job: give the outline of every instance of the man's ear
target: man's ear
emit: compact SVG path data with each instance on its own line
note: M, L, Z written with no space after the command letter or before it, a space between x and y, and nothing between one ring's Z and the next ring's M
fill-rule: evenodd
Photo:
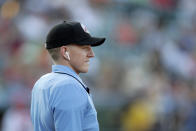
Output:
M62 46L61 48L60 46L60 52L61 56L64 56L64 52L66 52L67 48L66 46Z
M65 54L68 60L70 61L70 58L68 50L67 52L66 50Z
M70 60L69 54L68 51L68 47L67 46L64 46L60 47L60 52L61 56L65 59Z

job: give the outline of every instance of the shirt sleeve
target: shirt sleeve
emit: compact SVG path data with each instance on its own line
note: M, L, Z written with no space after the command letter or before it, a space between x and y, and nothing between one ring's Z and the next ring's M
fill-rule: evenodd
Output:
M54 121L55 131L82 131L82 123L86 105L87 101L87 97L81 91L82 88L76 83L68 83L66 84L56 85L52 91L51 96L50 103L50 107L52 114L53 112L53 117Z

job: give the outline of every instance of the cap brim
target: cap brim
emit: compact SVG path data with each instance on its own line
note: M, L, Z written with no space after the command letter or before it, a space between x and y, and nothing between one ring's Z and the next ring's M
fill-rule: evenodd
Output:
M90 37L90 38L80 42L78 42L78 44L83 45L90 45L94 47L94 46L98 46L104 43L105 42L105 38L104 38Z

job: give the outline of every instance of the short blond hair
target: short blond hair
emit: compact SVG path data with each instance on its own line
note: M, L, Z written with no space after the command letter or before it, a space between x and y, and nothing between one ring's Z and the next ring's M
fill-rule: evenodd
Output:
M60 48L55 48L51 49L48 49L48 51L53 60L56 61L59 59L60 55Z

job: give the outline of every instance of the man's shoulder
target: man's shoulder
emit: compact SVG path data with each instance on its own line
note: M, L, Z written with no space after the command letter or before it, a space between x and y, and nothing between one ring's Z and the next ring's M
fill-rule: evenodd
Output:
M40 77L37 81L37 83L43 82L52 83L50 82L54 83L53 82L57 83L61 83L63 81L68 81L69 82L73 80L70 76L59 74L52 72L50 73L48 73Z
M83 85L79 82L80 81L71 76L63 74L57 74L59 78L60 75L60 78L58 79L56 79L58 77L55 77L55 80L53 81L53 85L51 87L51 92L64 92L65 94L68 93L69 95L70 91L75 97L76 94L80 94L80 93L84 94L86 93L82 86Z
M43 83L45 81L50 81L54 78L52 78L52 74L50 73L48 73L42 76L36 81L35 85L39 83Z
M81 88L82 85L74 78L70 76L62 74L52 73L48 73L44 75L38 79L34 86L35 88L35 86L39 88L49 89L49 87L51 91L60 90L58 89L62 90L61 88L63 87L63 90L69 90L69 91L74 90L77 88Z

